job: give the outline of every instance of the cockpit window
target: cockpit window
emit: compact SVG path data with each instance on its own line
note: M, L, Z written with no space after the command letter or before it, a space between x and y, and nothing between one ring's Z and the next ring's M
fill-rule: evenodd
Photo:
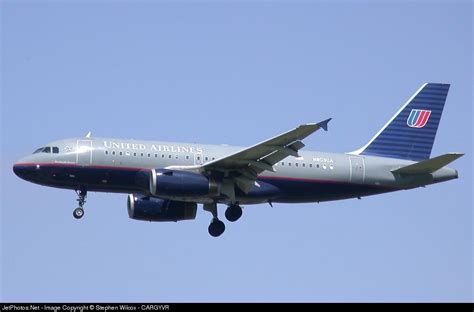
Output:
M52 147L52 148L48 146L49 147L42 147L37 149L33 154L40 153L51 153L51 152L55 153L59 153L59 148L57 147Z

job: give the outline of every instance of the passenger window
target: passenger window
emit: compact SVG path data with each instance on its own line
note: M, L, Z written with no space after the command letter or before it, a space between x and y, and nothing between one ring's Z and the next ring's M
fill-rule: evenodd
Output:
M115 155L117 153L114 151L113 150L112 155Z
M168 158L171 159L172 157L171 153Z
M134 151L133 156L135 156L136 158L137 154L136 151L135 153Z
M212 160L215 160L215 157L212 157Z
M310 163L309 166L311 168L314 166Z
M144 153L141 153L140 156L143 157L144 155Z
M162 154L162 158L166 157L164 156L166 155Z
M303 162L302 167L305 167L305 163L304 164Z
M284 166L284 162L281 162L281 165Z
M318 163L316 166L318 169L320 167Z
M291 166L291 162L290 163L289 161L288 166Z
M295 166L298 167L298 163L295 163Z
M150 157L151 157L151 154L149 152L147 156Z
M175 158L178 159L179 157L177 154Z
M159 157L158 156L158 154L155 154L155 158Z
M186 157L187 161L189 158L188 154Z
M59 148L57 147L53 147L53 153L59 153Z
M197 156L197 160L200 160L201 159L200 156Z
M105 154L106 155L108 155L108 151L106 149Z
M208 157L205 157L205 161L208 161Z

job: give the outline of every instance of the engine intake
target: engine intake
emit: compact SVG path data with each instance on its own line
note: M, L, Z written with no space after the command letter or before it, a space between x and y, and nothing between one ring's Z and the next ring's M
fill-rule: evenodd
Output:
M195 219L197 210L197 203L182 202L150 197L145 197L141 195L133 194L129 194L127 204L128 214L131 219L150 221L172 221L191 220Z
M206 196L215 196L220 194L220 184L210 177L197 173L176 170L156 169L152 169L150 176L150 194L157 196L185 197Z

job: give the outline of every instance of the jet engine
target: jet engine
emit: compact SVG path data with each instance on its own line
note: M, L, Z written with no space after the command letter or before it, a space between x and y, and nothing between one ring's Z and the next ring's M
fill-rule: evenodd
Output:
M148 221L172 221L191 220L196 218L197 203L182 202L144 196L136 194L129 194L127 205L129 217L132 219Z
M217 181L210 177L197 173L176 170L158 169L152 169L150 176L149 188L151 194L156 196L173 197L186 197L209 196L215 196L220 194L220 185Z

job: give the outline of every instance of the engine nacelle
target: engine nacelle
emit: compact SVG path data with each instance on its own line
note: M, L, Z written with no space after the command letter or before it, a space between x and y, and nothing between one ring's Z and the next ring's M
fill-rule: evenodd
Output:
M157 169L152 169L150 176L149 189L151 194L157 196L182 197L216 196L220 194L220 184L211 178L198 173L177 170Z
M127 203L128 213L129 217L132 219L148 221L173 221L190 220L195 219L197 210L197 203L182 202L150 197L145 197L141 195L133 194L129 194Z

